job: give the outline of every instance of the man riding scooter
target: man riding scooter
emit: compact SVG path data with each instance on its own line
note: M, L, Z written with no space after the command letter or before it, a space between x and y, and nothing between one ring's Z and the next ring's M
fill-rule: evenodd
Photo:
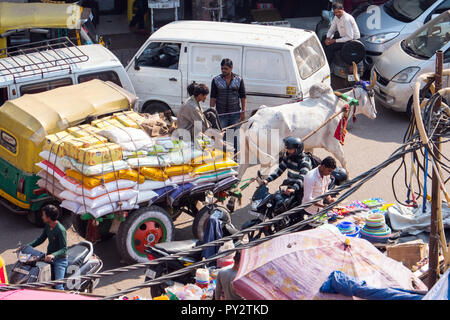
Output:
M59 211L55 205L47 205L42 208L42 219L45 224L42 234L36 239L27 245L34 247L38 246L48 239L47 253L44 260L52 265L52 271L54 280L59 280L64 278L68 264L67 255L67 245L66 230L62 224L58 221ZM63 284L57 284L54 289L63 290L64 288Z
M303 186L304 176L313 168L311 158L303 152L304 146L303 142L300 138L292 137L288 137L282 140L285 144L286 152L280 160L278 168L267 177L263 182L265 185L281 176L286 169L293 170L288 172L288 178L282 184L288 186L284 192L285 193L276 193L275 198L276 208L280 207L287 200L296 200L301 201L303 190Z

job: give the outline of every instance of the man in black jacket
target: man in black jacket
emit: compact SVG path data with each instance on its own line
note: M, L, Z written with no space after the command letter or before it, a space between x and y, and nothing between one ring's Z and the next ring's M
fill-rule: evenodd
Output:
M288 137L283 140L286 148L286 152L280 160L278 168L267 177L263 182L266 184L276 179L283 174L286 169L289 169L288 176L284 183L288 188L284 191L284 195L277 195L277 200L284 200L289 197L294 196L300 200L303 192L303 183L305 175L312 169L312 162L309 156L306 155L303 151L304 146L302 141L300 138Z

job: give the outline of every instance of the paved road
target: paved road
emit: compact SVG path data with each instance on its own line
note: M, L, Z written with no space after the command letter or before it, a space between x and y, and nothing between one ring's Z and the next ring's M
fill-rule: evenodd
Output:
M409 122L405 116L379 107L377 120L370 120L362 116L349 128L344 147L348 165L351 170L351 175L355 177L387 159L394 150L400 145ZM0 207L0 255L6 260L8 273L16 259L12 252L18 241L27 242L32 240L40 234L41 230L29 224L25 217L18 216ZM401 162L396 161L364 185L348 198L348 202L355 200L362 200L372 197L380 197L389 202L395 201L391 186L391 178ZM103 278L94 293L104 295L116 293L120 290L134 286L143 282L144 278L144 270L140 270ZM95 253L104 261L104 270L115 268L122 266L119 256L115 248L115 238L95 245ZM251 185L244 193L244 201L233 216L233 221L238 228L247 220L248 201L257 186ZM183 214L175 221L176 229L176 240L192 238L191 226L192 218ZM402 202L406 199L406 191L403 180L403 171L400 171L395 181L397 194ZM68 240L70 246L81 239L71 228L68 232ZM259 166L252 166L243 178L254 176ZM138 290L134 294L149 297L148 290ZM328 155L324 150L316 149L315 154L321 157ZM446 144L443 150L444 154L450 154L450 144ZM277 188L276 181L269 186L274 192ZM41 245L38 249L45 251L45 245Z

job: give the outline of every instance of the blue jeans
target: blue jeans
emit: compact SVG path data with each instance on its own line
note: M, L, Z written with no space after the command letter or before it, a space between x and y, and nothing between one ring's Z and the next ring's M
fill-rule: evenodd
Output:
M53 260L52 264L53 274L54 280L59 280L65 278L66 270L68 266L68 262L67 258L57 258ZM63 284L59 284L55 286L55 289L60 290L64 290L64 286Z
M240 112L239 112L231 114L223 115L219 115L219 122L221 126L222 130L223 129L234 124L239 123L240 116ZM234 136L236 132L236 130L239 130L239 126L238 126L228 130L226 130L232 133L234 137L233 146L234 144L234 151L236 154L238 147L238 135ZM224 141L227 141L226 132L224 135Z

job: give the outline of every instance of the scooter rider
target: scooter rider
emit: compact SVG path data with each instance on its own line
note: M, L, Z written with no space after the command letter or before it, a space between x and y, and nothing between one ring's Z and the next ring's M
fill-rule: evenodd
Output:
M280 160L278 168L267 177L262 183L267 184L282 175L287 168L294 172L289 172L288 177L284 184L288 185L287 189L284 192L284 196L290 197L291 195L300 196L303 189L304 176L312 169L312 162L309 156L303 152L304 146L302 139L294 137L288 137L282 140L285 144L286 152ZM284 200L286 197L283 197Z
M47 251L44 262L51 263L52 267L52 272L55 280L64 279L68 263L67 256L67 245L66 230L62 224L58 221L59 211L55 205L47 205L42 208L42 219L45 224L42 234L32 242L27 245L34 247L38 246L48 239ZM63 290L64 286L61 284L57 284L54 289Z
M325 54L330 65L333 61L334 53L341 50L345 43L352 40L356 40L360 38L360 32L356 22L354 18L351 14L345 12L343 4L340 2L334 2L333 5L334 17L332 21L325 40Z

